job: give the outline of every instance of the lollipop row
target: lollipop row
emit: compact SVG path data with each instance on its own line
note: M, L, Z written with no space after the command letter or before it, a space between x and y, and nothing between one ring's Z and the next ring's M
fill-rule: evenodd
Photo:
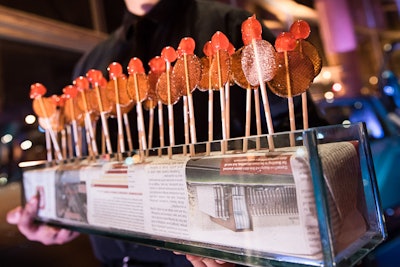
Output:
M213 141L213 130L214 110L213 103L214 91L219 91L222 129L221 152L226 153L226 141L230 136L229 126L230 110L230 86L236 84L247 90L246 105L246 118L245 137L250 135L251 92L254 92L257 129L257 134L261 134L259 91L260 89L269 135L274 133L266 86L267 82L272 92L280 96L288 98L291 130L295 130L293 96L303 94L303 126L307 129L307 106L305 92L321 68L321 60L315 47L305 40L311 31L306 21L298 21L293 24L289 32L282 33L276 38L275 47L261 38L262 27L254 15L242 23L242 35L244 46L236 51L223 33L217 31L203 47L204 57L199 59L194 53L195 41L189 37L183 38L176 50L171 47L165 47L158 56L149 61L150 70L146 75L142 62L137 58L131 58L127 68L128 77L123 72L122 66L115 61L108 66L109 76L108 81L99 70L92 69L84 76L78 77L74 82L63 89L63 95L59 97L44 97L46 89L41 83L32 84L30 96L33 100L33 107L47 133L48 143L52 145L57 159L65 158L58 144L58 135L63 136L63 132L67 132L69 143L69 151L75 151L76 158L82 156L82 138L79 133L86 133L87 150L90 155L96 155L100 153L96 143L95 129L100 118L104 143L101 153L113 153L108 125L108 118L116 118L118 127L118 152L126 152L124 136L127 136L129 151L133 150L128 114L132 108L136 107L139 150L142 156L152 146L155 108L158 110L160 147L165 147L163 113L163 106L167 106L168 116L168 134L169 138L168 155L172 157L172 148L175 144L173 105L182 99L183 105L185 146L183 151L187 154L186 145L190 148L190 154L195 154L194 145L197 141L196 132L194 105L192 94L194 90L208 91L209 100L208 113L208 142ZM146 136L143 115L143 108L149 112L148 136ZM270 150L274 149L272 137L268 139ZM211 150L208 144L207 153Z

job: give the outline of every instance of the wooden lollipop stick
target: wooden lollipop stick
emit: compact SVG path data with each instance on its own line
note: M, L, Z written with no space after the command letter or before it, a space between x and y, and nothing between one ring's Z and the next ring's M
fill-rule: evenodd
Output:
M225 85L225 112L226 126L227 124L226 131L226 136L228 140L230 137L230 86L228 81Z
M246 114L245 133L245 137L243 145L243 152L247 152L248 148L248 137L250 136L251 118L251 88L247 88L249 89L246 89Z
M262 133L261 119L260 108L260 101L259 90L257 87L254 91L254 102L255 106L256 124L256 129L257 133L256 142L256 150L260 150L261 146L260 141L260 137Z
M184 136L185 144L183 147L183 154L186 155L187 153L187 149L186 145L189 145L190 141L190 131L189 127L188 104L188 98L187 96L183 96L183 105L184 131Z
M67 138L68 154L68 158L73 158L73 144L72 129L72 125L66 125L66 132Z
M223 141L221 147L221 151L223 154L226 153L227 147L226 141L227 139L227 128L226 121L225 94L224 86L222 82L222 74L221 69L220 54L218 49L216 56L217 57L218 71L218 82L220 89L220 103L221 115L222 133L222 137Z
M163 111L163 106L161 101L158 101L157 106L158 104L158 116L159 134L160 148L158 152L158 155L161 156L162 154L162 149L165 145L164 134L164 128Z
M129 118L127 113L124 113L123 116L125 128L127 137L128 147L129 151L133 151L133 143L132 139L130 123L129 122Z
M45 130L45 137L46 149L47 161L51 162L53 159L52 146L50 134L48 130Z
M309 128L308 119L308 110L307 97L307 93L305 92L301 94L302 100L302 109L303 125L303 129L307 129Z
M149 111L149 120L148 137L148 148L151 149L153 145L153 138L154 120L154 108L151 108ZM149 150L146 151L146 156L150 155L149 154ZM151 99L150 101L152 101Z
M288 97L288 105L289 113L290 131L292 132L296 130L295 117L294 106L292 92L290 76L289 70L290 72L289 66L288 55L287 50L283 51L284 55L286 74L287 91ZM295 141L293 133L291 133L290 136L290 145L293 146L295 145Z

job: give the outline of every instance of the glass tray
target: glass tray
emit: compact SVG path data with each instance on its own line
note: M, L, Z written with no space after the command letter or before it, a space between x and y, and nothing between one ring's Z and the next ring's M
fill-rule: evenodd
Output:
M40 195L40 207L37 219L43 222L91 234L96 234L129 240L145 245L215 258L251 266L353 266L386 238L386 233L381 210L374 169L364 124L326 126L300 131L200 143L193 145L160 148L144 151L50 162L21 162L24 172L23 181L24 201L36 194Z

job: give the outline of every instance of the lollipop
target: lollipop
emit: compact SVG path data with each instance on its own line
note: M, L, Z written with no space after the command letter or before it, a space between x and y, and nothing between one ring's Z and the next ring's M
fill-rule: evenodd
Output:
M99 111L102 124L103 133L105 138L106 145L107 151L110 155L112 153L112 149L107 120L106 118L106 114L111 110L111 106L110 103L106 103L107 99L104 92L101 92L100 87L100 86L103 82L104 85L104 78L100 70L90 69L86 74L86 76L91 84L95 93L97 102L97 107Z
M308 57L311 61L313 65L314 69L314 78L320 73L322 66L322 60L317 50L312 44L305 40L309 35L311 31L309 25L306 21L302 20L298 20L292 24L290 28L290 31L294 36L297 41L297 45L296 46L295 51L297 51L305 57ZM303 128L307 129L308 127L307 96L306 92L301 93L302 99L303 121Z
M159 56L156 56L149 61L150 70L148 74L149 82L149 86L150 98L153 91L155 95L153 101L157 100L158 112L159 137L160 143L160 147L165 147L164 136L164 130L163 113L163 109L162 102L157 96L157 84L160 77L165 71L166 65L164 59ZM152 138L152 132L149 128L149 143ZM158 149L159 155L162 153L161 149ZM149 123L149 127L153 124Z
M81 157L81 149L79 141L78 130L77 122L76 118L74 100L76 97L78 93L78 91L76 87L72 85L71 85L64 87L63 91L64 95L66 98L66 112L65 110L66 115L70 118L74 143L75 149L75 154L77 157Z
M314 76L314 68L310 60L294 50L296 46L296 40L293 34L289 32L283 32L276 38L275 47L278 52L276 57L279 66L276 74L269 84L272 91L277 95L288 98L289 117L290 125L290 130L292 131L296 130L293 97L293 96L300 95L306 91L311 83ZM293 135L291 135L291 145L294 145Z
M272 45L261 38L262 29L261 25L254 15L242 23L242 38L245 45L243 49L241 62L244 75L251 86L260 86L268 132L270 134L274 134L273 124L270 109L267 93L265 82L269 81L274 77L276 70L275 51ZM272 138L269 134L268 139L268 144L270 149L273 150L274 146Z
M61 96L57 95L52 95L51 98L51 102L52 100L54 107L55 105L55 112L51 118L52 127L55 131L56 133L60 133L61 137L61 149L63 157L63 158L67 158L67 136L65 128L65 117L64 112L65 100L66 99Z
M122 70L122 66L118 63L116 62L112 62L108 67L109 77L110 83L111 81L114 89L115 106L117 118L118 139L119 149L120 152L125 152L125 144L123 130L122 113L121 109L120 94L118 80L123 74Z
M78 105L82 106L82 110L84 111L84 122L88 137L87 139L89 151L95 155L98 155L98 152L97 145L91 119L91 112L93 112L89 109L88 102L86 97L86 93L89 92L89 82L87 78L82 76L81 76L77 78L76 78L73 83L76 87L79 93L78 104Z
M174 66L173 73L172 73L174 81L177 83L177 87L182 88L181 93L183 96L185 110L188 106L189 112L190 136L191 144L197 143L196 133L194 111L192 92L196 89L201 77L201 64L199 59L194 53L195 45L195 41L189 37L185 37L180 41L178 49L178 58ZM187 116L188 112L184 111L184 118L187 123ZM191 153L194 154L194 146L191 146Z
M225 84L229 81L230 63L230 59L228 51L229 45L229 40L223 33L218 31L212 36L211 41L211 45L215 54L211 65L212 77L212 82L214 87L220 90L220 102L221 114L222 134L223 144L221 147L222 153L225 153L226 149L227 129L230 126L226 124L226 109L225 88Z
M167 46L162 50L161 55L165 62L165 67L166 71L161 75L157 84L157 94L159 98L163 103L167 105L168 109L168 115L169 137L169 141L170 141L168 149L168 156L171 157L172 155L172 148L175 144L174 124L173 109L173 104L179 100L180 96L180 91L176 87L172 87L171 78L171 74L172 70L171 67L171 63L175 61L177 57L176 51L171 47Z
M146 139L144 122L143 113L142 102L146 99L149 86L147 77L144 71L143 65L140 59L135 57L130 60L128 67L128 73L129 73L127 90L128 88L128 93L136 104L137 120L137 124L139 139L139 147L141 151L147 150L147 143Z
M38 116L39 117L43 118L43 120L45 124L45 128L46 134L50 135L51 142L53 145L54 150L58 159L58 160L62 160L63 158L56 136L55 132L53 130L49 117L50 114L47 112L46 107L42 98L42 96L46 93L47 89L43 85L39 83L36 83L31 85L30 90L30 98L34 100L34 102L38 103L39 108L34 108L34 109ZM48 155L48 160L52 160L49 157L49 153ZM51 146L47 146L48 148Z

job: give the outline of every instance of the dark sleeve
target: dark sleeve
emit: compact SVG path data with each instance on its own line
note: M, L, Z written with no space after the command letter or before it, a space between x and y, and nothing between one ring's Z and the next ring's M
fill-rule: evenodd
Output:
M103 71L103 75L107 75L107 66L114 61L119 61L126 48L126 44L121 40L119 36L122 29L120 28L113 33L104 41L95 46L92 50L83 55L76 65L73 71L73 79L81 75L85 75L87 71L93 68Z

